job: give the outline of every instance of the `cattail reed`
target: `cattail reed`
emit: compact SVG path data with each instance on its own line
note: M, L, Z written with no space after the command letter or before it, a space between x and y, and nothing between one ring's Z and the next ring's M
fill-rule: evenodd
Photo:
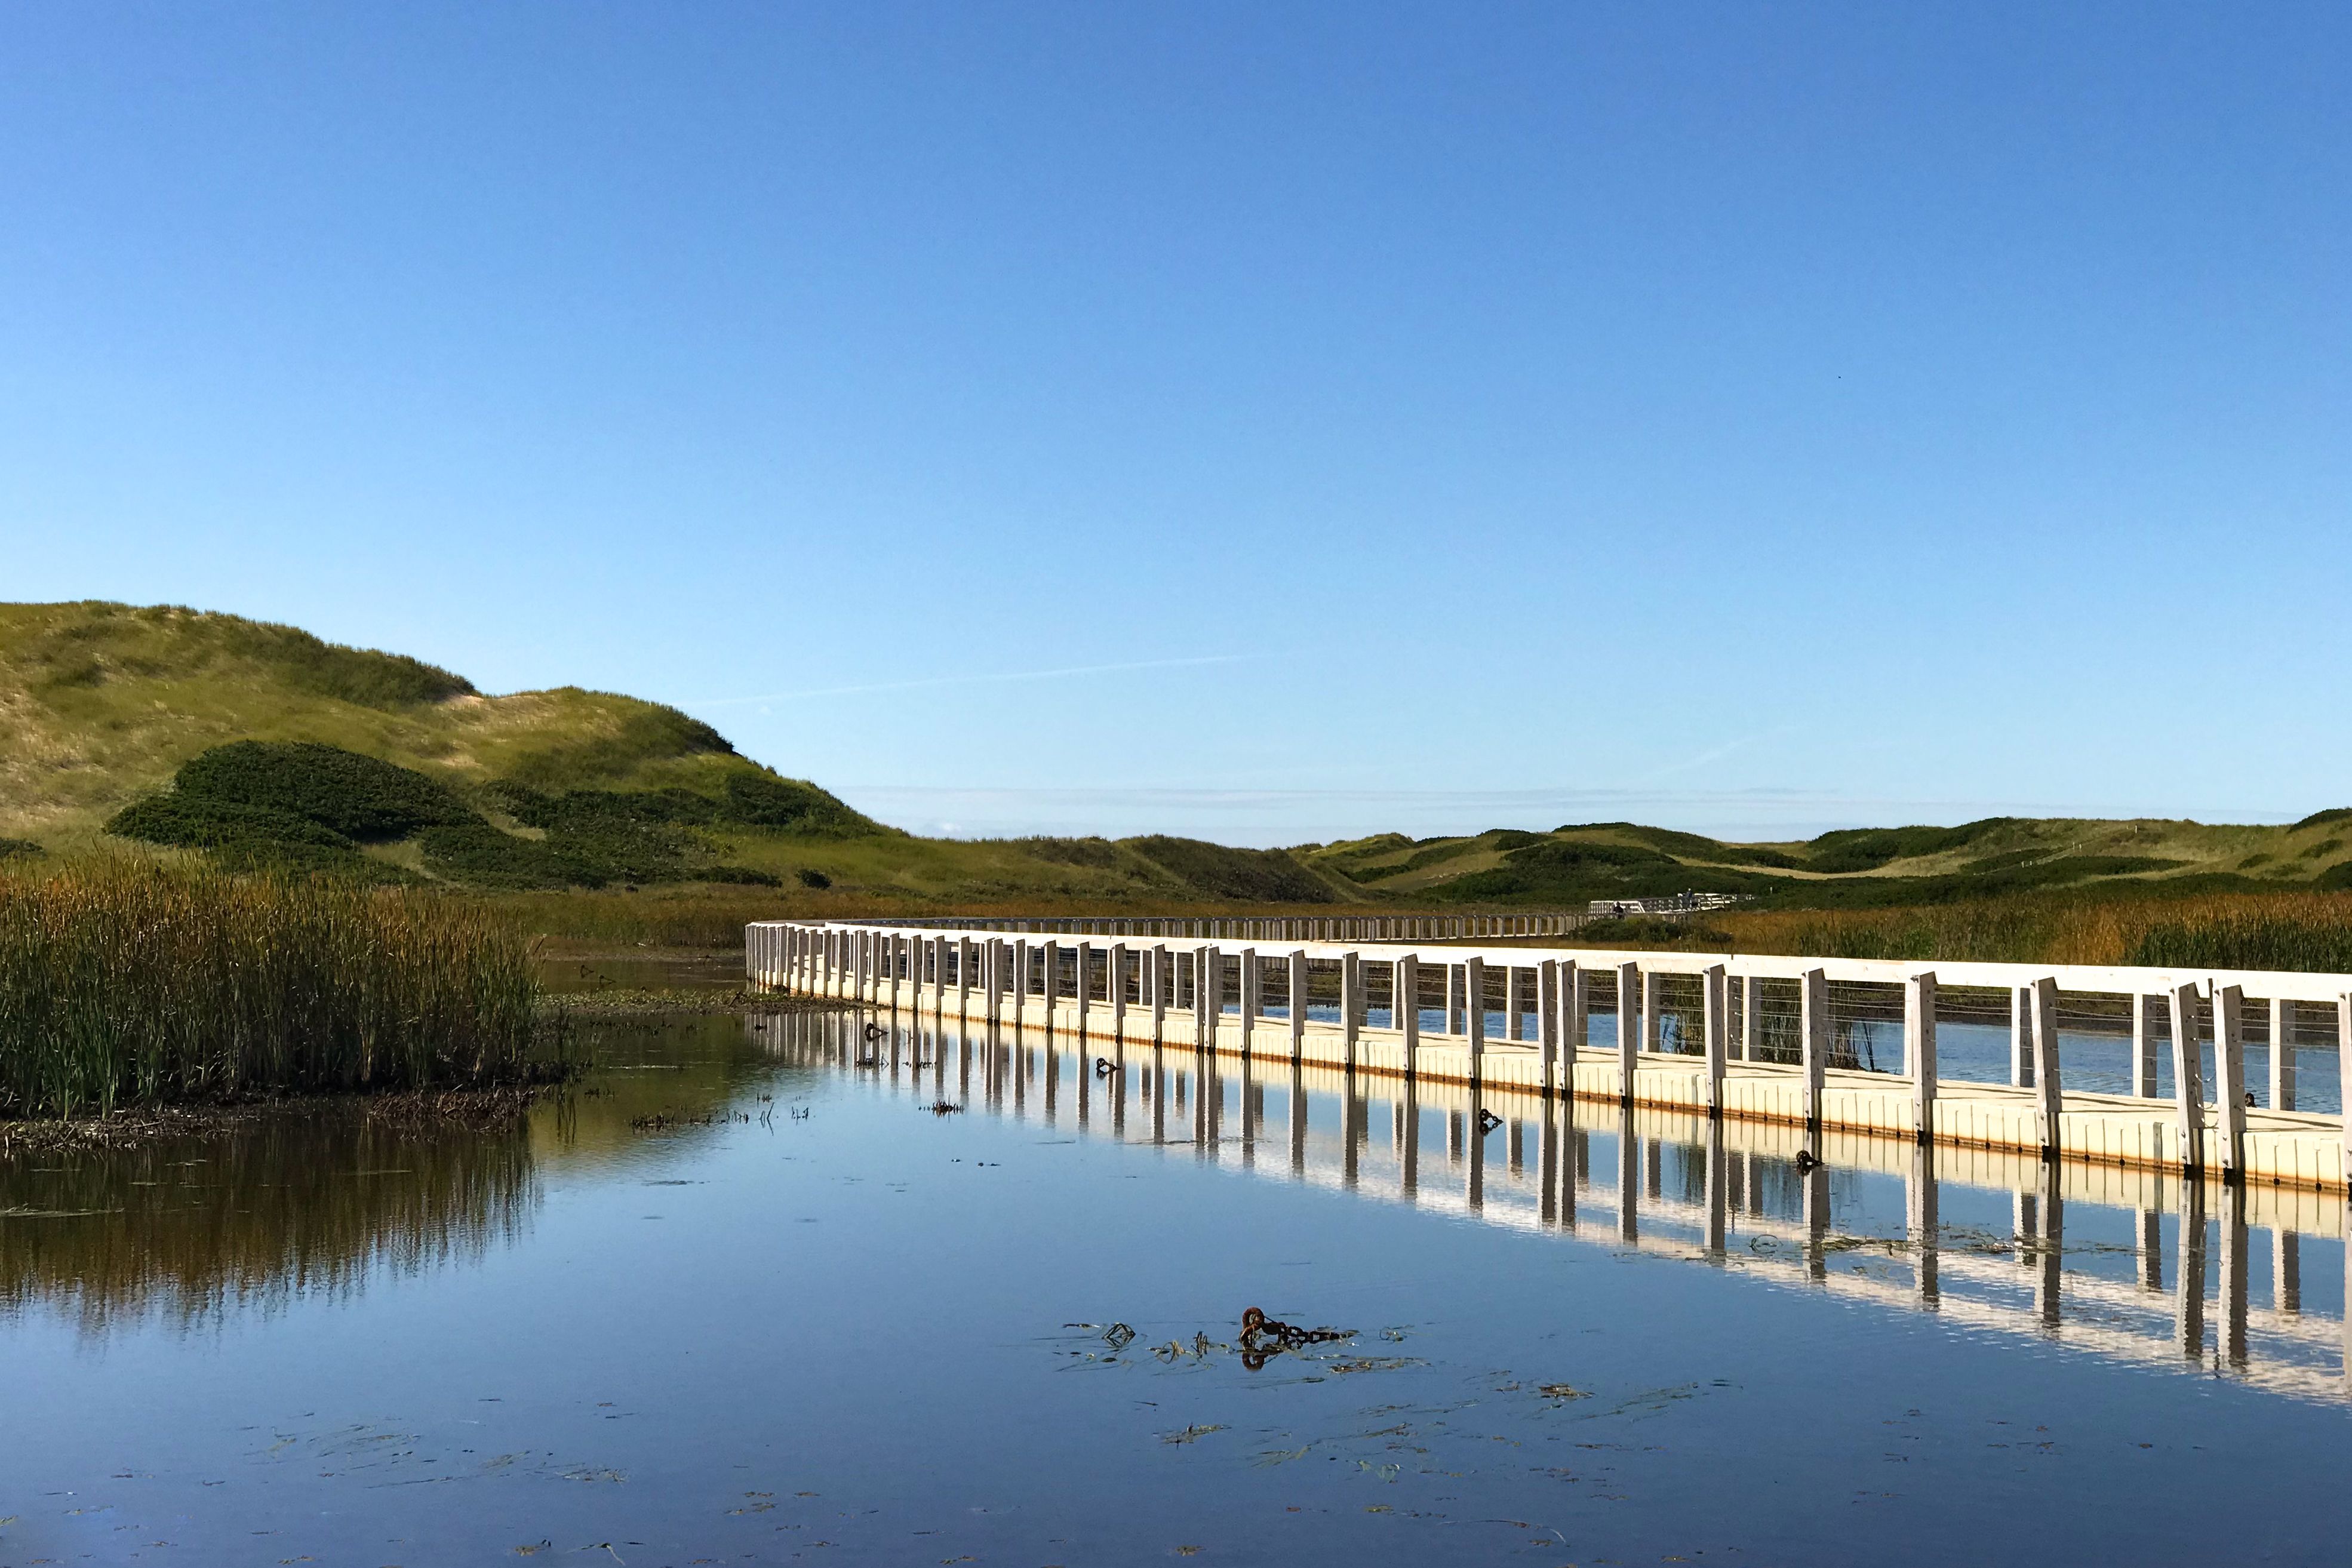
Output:
M424 890L369 889L330 879L268 873L246 875L103 860L46 878L0 878L0 1118L71 1116L173 1103L236 1100L263 1095L433 1088L524 1081L560 1071L562 1043L542 1023L528 941L482 909Z

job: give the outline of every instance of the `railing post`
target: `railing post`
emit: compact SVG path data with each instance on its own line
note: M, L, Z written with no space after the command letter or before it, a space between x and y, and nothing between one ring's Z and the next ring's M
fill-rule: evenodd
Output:
M1406 954L1396 960L1394 980L1395 1010L1392 1020L1402 1032L1403 1069L1408 1079L1417 1076L1417 1058L1420 1040L1420 1009L1418 1004L1418 962L1416 954Z
M1363 978L1360 952L1350 949L1343 954L1340 989L1343 1028L1343 1061L1345 1070L1352 1075L1357 1067L1360 1024L1363 1011Z
M1213 1053L1215 1049L1223 1003L1222 955L1214 946L1202 946L1196 953L1195 1005L1195 1026L1196 1046Z
M2201 1050L2197 1022L2198 985L2192 983L2174 985L2168 994L2180 1161L2183 1171L2201 1175L2205 1162Z
M1563 962L1561 988L1565 1011L1561 1033L1562 1079L1565 1091L1572 1097L1575 1087L1574 1071L1588 1040L1591 972L1573 960Z
M1012 982L1012 1026L1017 1030L1024 1026L1028 986L1030 943L1024 938L1015 940L1013 948L1013 958Z
M1804 1118L1809 1131L1820 1129L1825 1089L1825 1069L1830 1042L1830 1020L1826 971L1817 968L1804 972L1801 984L1801 1023Z
M1521 993L1521 968L1514 963L1505 965L1506 1040L1517 1042L1524 1038L1523 1017L1523 1000Z
M1082 1043L1088 1036L1091 1005L1092 943L1081 940L1074 948L1076 972L1076 1034Z
M2245 1124L2243 1052L2243 999L2242 987L2217 984L2211 986L2217 1076L2217 1106L2224 1180L2242 1179L2243 1136Z
M1556 1093L1559 1086L1559 1069L1560 1010L1559 991L1559 965L1557 960L1544 960L1537 969L1536 996L1540 1060L1540 1087L1547 1098ZM1547 1109L1547 1119L1552 1113Z
M1618 966L1618 1037L1621 1104L1630 1105L1633 1101L1642 1028L1637 1016L1642 988L1642 973L1637 963L1628 962Z
M1486 1028L1486 1012L1484 1005L1485 966L1482 959L1474 955L1465 959L1462 965L1465 1029L1471 1078L1475 1080L1481 1076Z
M1246 1058L1252 1052L1254 1026L1259 1008L1260 979L1255 948L1243 948L1238 954L1240 969L1240 1020L1242 1053ZM1247 1093L1247 1085L1244 1079L1244 1093Z
M1168 948L1162 943L1154 945L1148 953L1150 1002L1151 1012L1150 1043L1157 1048L1163 1045L1170 979L1169 971L1171 957Z
M1905 983L1905 1037L1906 1065L1911 1076L1916 1136L1921 1143L1933 1142L1937 1085L1937 1049L1936 1019L1937 984L1935 973L1926 972L1909 976Z
M1706 1087L1706 1102L1710 1118L1720 1118L1724 1108L1724 1091L1727 1060L1728 991L1727 968L1721 964L1712 964L1703 972L1705 1050Z
M1650 971L1643 975L1641 1028L1642 1050L1654 1053L1663 1049L1661 1016L1664 977L1663 972Z
M2045 977L2032 984L2034 1065L2038 1130L2042 1159L2054 1161L2060 1158L2063 1102L2057 1012L2057 983L2055 977Z
M1287 1005L1291 1061L1298 1064L1303 1058L1303 1041L1307 1017L1307 959L1304 949L1292 952L1287 961L1288 998Z
M1756 1053L1760 1042L1760 1031L1758 1026L1760 1005L1761 976L1751 973L1742 976L1742 1000L1739 1038L1738 1049L1740 1060L1758 1060Z
M1125 980L1128 967L1126 960L1127 948L1123 942L1114 942L1108 948L1107 961L1113 1040L1123 1041L1127 1005Z

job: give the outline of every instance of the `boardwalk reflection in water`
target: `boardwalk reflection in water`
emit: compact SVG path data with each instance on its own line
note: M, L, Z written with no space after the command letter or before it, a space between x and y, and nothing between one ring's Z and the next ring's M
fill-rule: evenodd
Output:
M1929 1311L1973 1331L2022 1335L2126 1362L2217 1373L2284 1394L2337 1403L2347 1398L2345 1204L2337 1198L2295 1188L2187 1181L2164 1173L1831 1134L1809 1146L1802 1130L1301 1068L1277 1054L1243 1059L1129 1047L1122 1053L1067 1037L931 1029L836 1014L750 1020L755 1040L787 1059L861 1072L902 1092L1192 1155L1263 1177L1284 1176L1499 1226L1699 1260L1884 1307Z

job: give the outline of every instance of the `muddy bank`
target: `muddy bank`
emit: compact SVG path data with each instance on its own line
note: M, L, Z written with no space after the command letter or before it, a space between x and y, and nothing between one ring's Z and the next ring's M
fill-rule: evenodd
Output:
M297 1096L125 1110L109 1114L65 1119L0 1121L0 1158L26 1152L113 1149L129 1147L164 1139L239 1132L280 1121L340 1117L393 1128L445 1126L491 1127L520 1120L544 1096L563 1087L575 1073L536 1083L460 1089Z

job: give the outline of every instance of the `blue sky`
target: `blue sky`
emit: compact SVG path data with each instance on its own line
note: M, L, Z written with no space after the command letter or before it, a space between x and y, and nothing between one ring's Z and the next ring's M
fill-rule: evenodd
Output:
M2272 820L2352 801L2352 11L2339 5L14 5L0 21L0 598L191 603L418 654L500 690L579 683L676 702L719 725L746 752L921 831L1193 831L1244 843L1629 817L1748 837L2019 811Z

